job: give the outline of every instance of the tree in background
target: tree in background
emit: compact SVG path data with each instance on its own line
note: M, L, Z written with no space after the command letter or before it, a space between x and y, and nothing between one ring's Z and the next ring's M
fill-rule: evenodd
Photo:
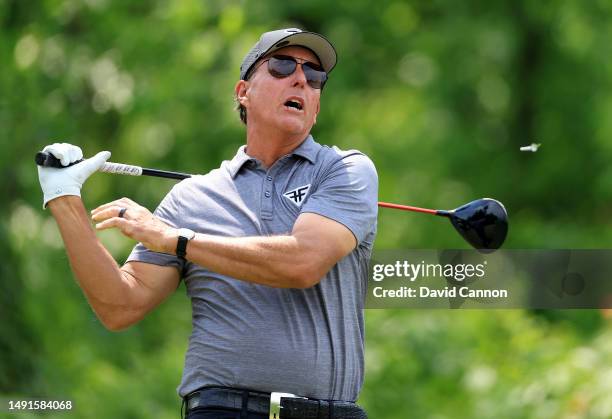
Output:
M610 167L612 55L610 49L612 5L605 1L545 3L473 0L469 2L340 0L336 2L228 1L168 1L52 0L37 2L0 1L0 200L0 250L5 257L0 270L0 395L64 397L75 400L75 417L175 417L178 403L175 393L189 330L188 301L180 291L142 323L126 332L111 335L98 324L73 280L53 220L42 210L33 154L51 140L66 139L80 145L88 156L102 149L110 149L117 161L196 173L206 172L232 156L245 137L231 98L241 59L262 31L278 27L297 26L327 34L338 48L340 62L325 90L322 110L314 134L318 141L365 151L378 166L381 199L449 209L479 196L493 196L506 204L512 223L507 248L606 248L612 235L607 222L612 194L612 173ZM610 417L610 327L594 312L368 311L367 376L362 398L372 418L405 418L407 410L418 417ZM377 248L460 248L466 245L444 223L415 216L380 211ZM82 195L89 208L125 194L152 209L173 185L165 180L116 177L99 174L90 179ZM99 235L118 260L124 259L133 243L112 232ZM538 153L520 153L517 148L535 142L543 144Z

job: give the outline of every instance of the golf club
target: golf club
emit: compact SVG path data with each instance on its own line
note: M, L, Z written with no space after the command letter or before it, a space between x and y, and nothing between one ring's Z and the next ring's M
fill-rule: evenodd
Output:
M502 203L490 198L483 198L468 203L453 210L437 210L383 202L377 203L381 207L430 214L449 218L453 226L468 243L481 252L488 253L500 248L506 237L508 229L507 213ZM154 176L181 180L191 177L190 174L146 168L118 163L106 162L99 171L108 173L138 176ZM69 167L62 165L59 159L46 152L38 152L35 157L36 164L40 166L60 168ZM78 163L83 160L73 162L70 166Z
M145 168L138 166L111 162L107 162L98 170L101 172L134 176L150 176L167 178L181 180L192 177L191 175L185 173L161 170ZM83 161L83 159L78 160L66 166L62 165L59 159L49 153L40 151L35 156L35 161L37 165L46 167L63 168L77 164Z
M507 213L502 203L494 199L488 198L483 198L468 203L453 210L436 210L383 202L377 203L381 207L417 212L440 216L449 218L453 226L465 240L478 250L484 253L491 252L501 247L506 237L508 229Z

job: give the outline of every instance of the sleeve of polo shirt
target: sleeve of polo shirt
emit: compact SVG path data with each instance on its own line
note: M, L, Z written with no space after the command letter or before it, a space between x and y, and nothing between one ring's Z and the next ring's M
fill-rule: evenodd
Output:
M149 250L139 242L133 249L125 262L135 261L149 263L162 266L172 266L177 268L181 272L183 271L185 262L175 255L156 252ZM180 183L171 188L172 189L165 197L156 209L153 214L161 220L171 226L177 229L177 219L179 212L179 207L177 204L178 197L177 196L180 192Z
M368 157L361 153L353 151L335 161L327 171L323 174L323 178L305 202L301 212L315 213L327 217L344 225L351 231L360 244L375 227L378 210L378 178L374 164Z

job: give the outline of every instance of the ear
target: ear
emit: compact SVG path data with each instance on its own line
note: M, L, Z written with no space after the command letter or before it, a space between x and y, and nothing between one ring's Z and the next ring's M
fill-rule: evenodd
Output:
M235 88L235 96L238 102L242 105L246 107L247 107L248 99L249 82L244 80L240 80L236 83Z

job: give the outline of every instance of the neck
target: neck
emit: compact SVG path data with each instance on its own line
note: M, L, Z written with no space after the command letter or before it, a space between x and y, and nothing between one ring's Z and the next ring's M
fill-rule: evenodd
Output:
M267 168L271 167L277 160L283 156L288 154L300 145L307 137L308 133L289 134L280 132L278 129L274 130L259 130L254 124L247 126L247 144L246 151L249 156L257 159Z

